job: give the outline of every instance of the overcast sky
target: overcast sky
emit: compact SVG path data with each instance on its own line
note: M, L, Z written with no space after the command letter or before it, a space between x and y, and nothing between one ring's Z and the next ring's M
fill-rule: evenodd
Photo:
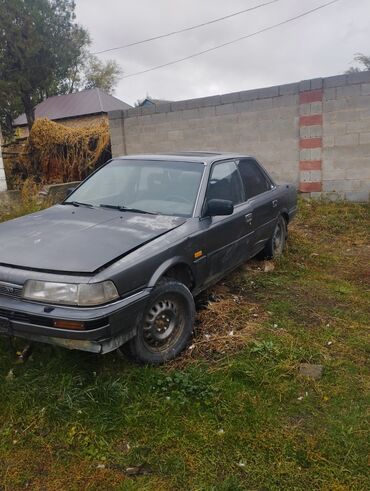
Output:
M339 74L348 69L355 53L360 52L370 55L370 0L340 0L338 3L271 31L183 62L145 74L121 80L114 95L130 104L148 94L154 98L178 100L288 83L310 78ZM91 51L98 51L147 38L204 22L263 3L267 0L76 0L77 21L88 29L93 40ZM114 59L120 64L125 75L175 60L253 32L289 18L327 2L329 0L279 0L272 4L215 24L163 39L101 55L101 59Z

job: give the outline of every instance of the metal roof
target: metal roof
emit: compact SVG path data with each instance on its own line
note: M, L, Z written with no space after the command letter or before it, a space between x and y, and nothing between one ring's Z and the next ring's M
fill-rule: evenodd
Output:
M70 94L50 97L35 107L35 118L46 117L51 120L57 120L83 116L92 114L107 113L114 110L123 110L130 109L131 106L120 100L104 92L100 88L90 89ZM26 114L22 114L13 121L13 126L21 126L27 124Z

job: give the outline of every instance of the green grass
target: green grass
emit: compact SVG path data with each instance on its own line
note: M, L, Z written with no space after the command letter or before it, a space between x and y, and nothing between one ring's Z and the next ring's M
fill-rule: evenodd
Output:
M203 336L202 325L208 317L207 333L213 318L219 332L241 329L253 312L258 312L249 337L243 345L230 343L212 351L201 350L190 357L188 353L170 366L159 368L138 367L112 354L103 357L39 345L26 363L16 364L15 349L4 339L0 339L0 489L12 490L200 490L230 491L247 490L370 490L369 465L369 395L370 391L369 342L370 311L369 292L369 207L364 205L318 202L301 202L299 215L292 225L287 253L275 264L274 272L264 273L259 262L250 263L226 279L224 284L215 288L216 300L199 317L198 337ZM301 361L324 364L324 376L318 381L300 378L297 367ZM145 464L151 473L138 476L127 476L126 468Z

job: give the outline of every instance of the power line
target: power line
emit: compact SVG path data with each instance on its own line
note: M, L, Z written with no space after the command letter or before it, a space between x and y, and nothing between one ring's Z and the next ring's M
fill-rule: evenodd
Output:
M176 64L202 55L216 50L223 47L236 43L242 40L250 38L260 34L271 30L299 19L333 4L341 0L333 0L317 7L290 18L278 23L259 30L247 35L238 38L213 47L176 60L159 65L140 71L129 74L122 77L122 79L129 78L156 70Z
M269 1L250 8L246 9L218 18L209 21L193 26L170 32L165 34L152 37L139 41L120 46L107 49L103 50L93 53L95 55L101 54L112 51L126 48L142 44L156 40L172 36L180 33L187 32L193 30L225 20L239 15L245 13L252 11L279 1L281 0L271 0Z
M149 38L117 47L111 48L104 50L92 53L94 55L102 54L108 52L112 51L126 48L146 43L152 41L172 36L181 33L193 30L205 26L225 20L239 15L248 12L255 10L268 5L277 2L281 0L270 0L270 1L263 3L253 7L236 12L207 22L165 34ZM33 66L21 69L22 68L13 68L8 70L8 72L20 72L28 70L30 68L38 68L43 65L33 65Z
M239 15L248 12L252 11L276 2L281 0L271 0L269 1L250 8L246 9L209 21L200 24L175 31L165 34L156 36L139 41L116 47L92 53L94 55L102 54L108 52L112 51L126 48L142 44L156 40L172 36L181 33L189 31L228 19ZM34 66L22 69L18 68L13 68L7 71L9 72L18 71L24 71L30 68L37 68L42 65L32 65Z

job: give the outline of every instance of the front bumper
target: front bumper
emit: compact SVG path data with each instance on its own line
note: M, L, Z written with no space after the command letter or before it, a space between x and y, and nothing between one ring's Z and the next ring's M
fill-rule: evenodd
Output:
M26 301L0 295L0 335L19 337L35 341L58 345L70 349L74 349L104 354L117 348L136 335L137 326L148 300L151 290L148 288L108 305L90 308L80 308L49 305ZM87 327L86 330L75 330L54 328L54 320L75 321L84 322Z

